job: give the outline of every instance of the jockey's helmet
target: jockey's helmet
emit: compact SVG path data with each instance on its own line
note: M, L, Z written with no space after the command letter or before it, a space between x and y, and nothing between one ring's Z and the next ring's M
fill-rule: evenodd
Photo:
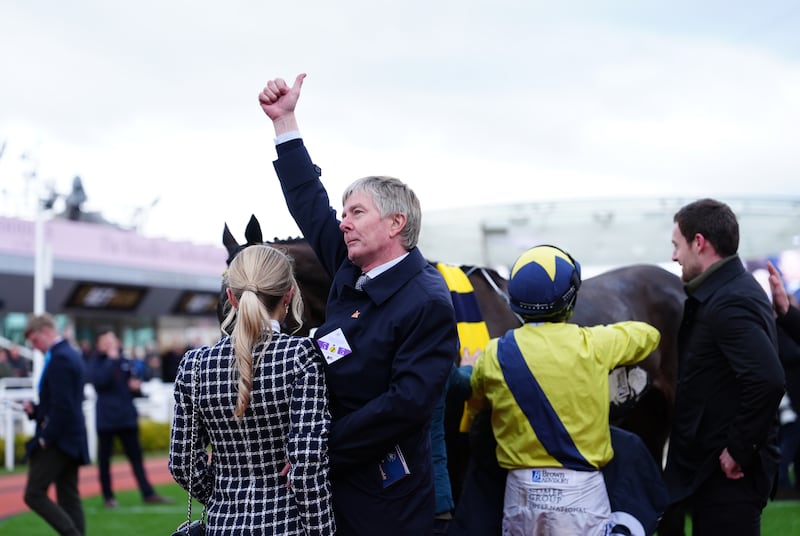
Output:
M511 310L527 319L538 321L565 321L571 316L581 283L580 266L568 253L553 245L540 245L529 249L519 256L513 266L508 286Z

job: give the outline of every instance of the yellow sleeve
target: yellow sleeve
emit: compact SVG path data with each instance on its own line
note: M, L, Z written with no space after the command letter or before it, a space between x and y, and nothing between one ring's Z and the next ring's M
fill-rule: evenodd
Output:
M611 331L610 340L612 347L607 354L613 359L610 365L612 369L618 366L634 364L643 360L653 352L659 346L661 335L657 328L647 323L639 321L625 321L605 326Z

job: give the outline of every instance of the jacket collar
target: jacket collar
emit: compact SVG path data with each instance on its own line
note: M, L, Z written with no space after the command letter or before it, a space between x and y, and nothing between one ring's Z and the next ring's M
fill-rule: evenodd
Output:
M735 254L720 261L712 266L702 274L685 285L685 290L688 296L701 302L705 301L719 289L733 279L745 272L745 268L739 256Z
M429 264L416 246L408 254L404 259L372 281L365 285L364 291L376 304L380 304L388 299ZM348 287L354 291L354 282L362 270L347 259L337 272L334 283L337 294L341 294L344 287Z

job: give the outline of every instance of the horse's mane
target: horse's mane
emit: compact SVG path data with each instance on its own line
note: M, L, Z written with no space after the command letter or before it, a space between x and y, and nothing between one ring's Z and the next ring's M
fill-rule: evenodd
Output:
M274 237L270 244L285 245L291 244L295 244L306 241L305 237L300 236L296 237L290 237L281 239Z

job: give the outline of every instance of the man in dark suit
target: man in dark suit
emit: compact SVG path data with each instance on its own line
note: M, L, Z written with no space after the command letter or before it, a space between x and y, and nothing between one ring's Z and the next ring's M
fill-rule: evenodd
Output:
M37 422L34 436L26 446L29 468L24 498L27 505L62 535L85 535L85 520L78 488L78 467L90 461L82 407L84 380L84 371L82 357L68 342L59 336L54 320L49 314L31 316L24 330L25 339L36 349L45 354L44 368L39 381L39 403L35 405L29 402L25 402L25 409L29 416ZM57 503L48 498L47 490L54 482L56 487Z
M98 437L98 462L100 483L105 507L114 508L118 506L112 487L110 464L114 437L118 438L131 466L144 502L148 504L171 503L171 499L157 494L147 478L139 436L138 415L134 402L134 398L141 395L141 374L137 373L134 361L122 355L121 343L110 326L103 326L97 331L96 352L88 362L88 376L97 393L96 406L96 426Z
M679 365L674 414L665 478L673 502L686 501L691 508L694 534L756 535L760 533L761 513L772 490L779 462L777 409L784 391L784 374L778 356L775 321L765 291L746 270L738 255L739 229L735 214L726 204L710 199L702 199L682 207L674 217L672 259L681 265L687 296L679 338Z
M338 535L431 535L434 516L434 485L429 429L433 409L440 397L458 349L455 315L446 282L416 248L421 216L417 197L405 183L391 177L368 177L352 183L344 192L342 220L338 219L320 179L320 169L313 164L300 136L294 112L304 75L300 75L290 89L282 79L270 81L259 96L260 104L275 126L278 159L274 164L291 214L333 280L324 322L314 334L326 360L326 374L331 400L332 427L329 442L332 490Z

